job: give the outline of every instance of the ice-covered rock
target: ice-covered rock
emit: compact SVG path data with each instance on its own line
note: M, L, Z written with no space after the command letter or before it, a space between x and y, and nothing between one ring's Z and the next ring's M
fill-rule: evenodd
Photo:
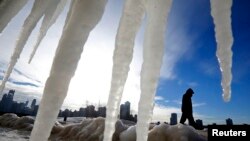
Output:
M103 139L104 128L105 122L104 124L105 118L99 117L98 118L88 119L83 118L82 122L78 123L73 122L69 124L63 125L58 122L55 122L49 140L54 141L77 141L81 140L88 141L102 141ZM150 124L148 134L148 141L202 141L206 141L206 131L196 131L193 127L181 124L173 125L163 123L158 125L154 124ZM15 130L31 131L33 127L34 122L34 118L29 116L18 117L14 114L5 114L0 117L0 127L4 127L11 128ZM115 125L115 131L112 138L112 141L136 141L136 125L126 124L122 120L118 120Z

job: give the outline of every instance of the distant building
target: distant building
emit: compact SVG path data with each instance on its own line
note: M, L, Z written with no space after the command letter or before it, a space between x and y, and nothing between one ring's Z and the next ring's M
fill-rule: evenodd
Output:
M79 114L77 110L75 110L71 113L71 117L79 117Z
M102 117L106 117L106 107L98 107L98 116Z
M4 94L0 102L0 112L5 113L14 113L24 115L31 115L36 116L33 114L37 112L36 106L38 106L34 104L36 104L36 101L35 98L32 102L31 107L28 107L29 103L28 99L25 103L23 102L20 103L16 101L14 101L15 90L9 90L8 94Z
M32 110L32 115L35 116L36 116L39 108L39 105L35 105L34 108L33 112Z
M177 123L177 113L171 113L170 121L170 125L176 125Z
M6 112L10 112L13 101L14 97L15 90L10 90L7 96L6 105Z
M66 109L62 112L62 116L65 117L69 117L70 115L70 110L68 109Z
M5 109L6 106L7 94L4 94L1 100L0 105L0 111L2 112L6 112L6 107Z
M86 107L86 117L96 117L95 105L94 107L94 105L90 105Z
M25 103L25 107L28 107L29 102L28 99Z
M31 108L33 111L36 105L36 99L33 99L31 104Z
M14 97L15 90L9 90L9 93L8 94L13 96Z
M85 117L86 115L86 108L80 108L79 111L79 116L81 117Z
M233 125L233 120L231 118L227 118L229 119L226 119L226 125Z
M5 112L11 112L13 101L14 96L15 92L15 90L9 90L8 94L4 94L0 103L0 111Z
M39 108L39 105L35 105L37 104L37 100L35 99L33 99L30 105L31 106L28 106L30 101L20 102L14 101L14 98L15 90L10 90L8 93L3 95L1 100L0 101L0 112L3 113L14 113L20 115L27 115L36 116ZM87 107L85 108L81 108L77 111L78 110L71 111L73 110L66 109L62 111L62 110L59 111L58 116L59 117L87 117L94 118L99 116L102 117L106 117L106 107L104 106L102 107L98 106L98 111L95 110L95 106L93 105L88 105L88 102L86 102ZM133 116L130 112L130 101L129 103L128 101L121 105L120 106L120 115L121 119L137 122L137 115L135 115Z
M19 103L18 103L15 101L12 103L11 112L16 113L18 113L18 109Z
M197 119L196 122L196 123L199 128L203 128L203 121L201 119Z
M137 120L137 114L135 114L134 117L134 121L136 124Z
M120 107L120 119L122 119L129 120L130 118L130 102L126 101L124 105L123 103Z

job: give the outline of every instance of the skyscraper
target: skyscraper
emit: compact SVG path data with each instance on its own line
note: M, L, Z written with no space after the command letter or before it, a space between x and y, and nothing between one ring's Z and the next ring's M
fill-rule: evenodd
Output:
M25 107L28 107L29 102L28 99L25 103Z
M95 106L94 105L90 105L86 107L86 117L95 117L96 115Z
M32 103L31 104L31 108L33 111L36 105L36 99L33 99Z
M98 116L105 117L106 117L106 107L98 107Z
M170 125L176 125L177 123L177 113L171 113L170 121Z
M9 90L9 93L8 94L12 95L14 97L15 90Z
M5 105L5 112L10 112L13 101L15 90L9 90L9 92L6 98Z
M124 119L128 120L130 115L130 102L126 101L124 105L123 103L120 107L120 119Z
M5 109L6 106L7 94L4 94L1 100L0 105L0 111L2 112L6 112L6 107Z
M203 127L203 121L201 119L197 119L196 122L197 126L202 129Z
M227 118L229 119L226 119L226 125L233 125L233 120L231 118Z

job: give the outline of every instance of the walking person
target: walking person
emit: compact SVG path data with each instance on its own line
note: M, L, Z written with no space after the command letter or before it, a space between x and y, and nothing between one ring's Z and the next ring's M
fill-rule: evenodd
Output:
M191 99L194 93L194 91L190 88L188 89L187 89L185 94L183 95L182 102L182 115L180 121L180 123L184 124L187 118L189 122L189 125L194 126L192 127L197 128L196 122L194 121L193 112L192 105L192 101Z

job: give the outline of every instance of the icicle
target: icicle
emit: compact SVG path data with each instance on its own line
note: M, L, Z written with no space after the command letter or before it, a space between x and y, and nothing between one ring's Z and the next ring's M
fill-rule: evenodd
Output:
M220 69L222 74L222 81L221 83L223 91L223 97L226 102L230 101L231 95L231 87L232 75L231 71L232 63L232 50L231 50L233 42L233 39L231 27L231 20L230 15L231 17L231 12L232 0L211 0L211 14L214 20L216 37L217 46L217 50L216 54L220 65Z
M24 7L28 0L2 0L0 6L0 33L2 33L2 32L7 25L16 14Z
M67 18L68 20L64 28L63 33L58 46L49 77L46 82L44 92L34 126L31 135L31 141L43 141L47 140L50 134L51 129L54 124L60 108L67 94L67 92L70 81L74 74L83 49L83 47L88 37L90 32L97 24L101 18L104 12L104 9L106 4L106 0L74 0L73 8Z
M26 42L32 31L35 27L40 18L42 17L47 7L52 1L50 0L36 0L34 4L31 12L27 18L26 19L24 23L21 31L19 37L16 42L16 46L12 55L11 58L8 68L4 76L2 83L0 87L0 92L1 94L9 77L23 49Z
M119 108L120 103L124 87L128 74L129 70L129 66L131 62L133 53L134 41L137 33L141 24L145 11L144 4L144 0L126 0L125 3L122 16L120 22L120 23L116 37L115 50L114 49L113 63L112 78L110 92L108 101L107 106L107 115L105 123L104 140L105 141L111 141L112 137L114 131L115 123L117 119Z
M64 28L65 29L71 16L73 12L73 6L76 1L72 0L71 0L70 5L69 12L68 10L67 16L65 21Z
M67 0L54 0L51 2L55 2L50 6L49 6L47 10L46 9L45 14L42 25L40 29L40 30L37 40L29 59L29 63L31 62L37 50L40 43L45 36L48 30L56 21L56 20L60 14L63 10L66 4Z
M145 33L144 42L143 59L143 63L141 73L141 95L139 103L138 112L138 120L136 130L137 137L137 141L147 141L149 124L151 120L154 103L154 98L158 81L160 74L160 68L161 68L164 51L164 38L166 25L166 21L168 16L168 13L171 7L172 0L149 0L146 6L147 18L147 23Z

